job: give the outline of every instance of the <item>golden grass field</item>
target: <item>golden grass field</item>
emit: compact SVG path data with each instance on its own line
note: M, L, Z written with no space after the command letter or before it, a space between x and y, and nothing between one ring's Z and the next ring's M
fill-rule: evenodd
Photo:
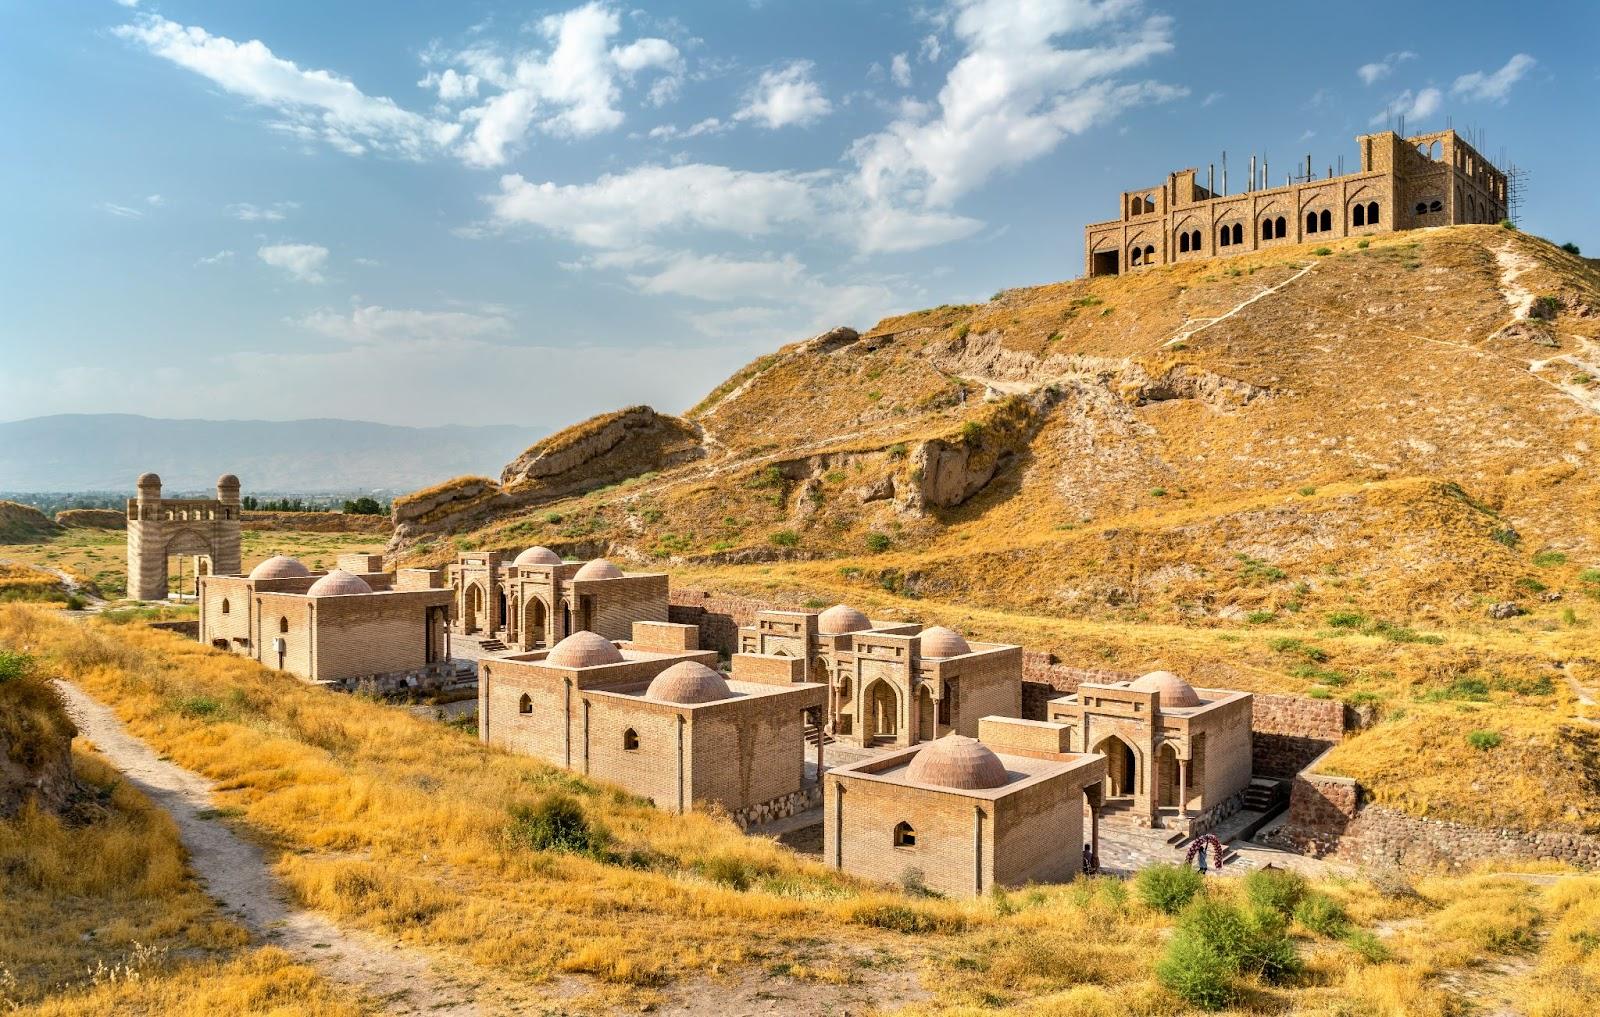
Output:
M1153 974L1174 923L1109 878L961 901L927 899L845 878L712 815L670 816L618 791L481 745L472 736L372 701L325 693L239 658L134 624L75 623L36 608L0 608L0 647L26 649L104 702L159 752L217 782L238 826L273 849L278 873L299 900L350 925L435 950L485 978L536 990L568 975L584 976L576 1006L597 1010L646 1007L685 986L714 1006L721 988L751 976L821 990L841 983L869 986L889 972L910 973L926 998L884 1011L927 1016L1003 1012L1056 1017L1191 1013ZM1431 877L1386 893L1355 879L1324 879L1316 888L1341 903L1353 929L1374 935L1382 949L1367 952L1294 923L1288 930L1305 964L1303 973L1278 986L1248 978L1228 1014L1449 1015L1465 1013L1459 993L1517 1001L1518 1012L1545 1017L1576 1017L1600 1007L1600 944L1590 931L1600 914L1600 876L1553 873L1531 883L1514 876ZM105 886L128 887L134 901L96 902L123 942L197 942L220 956L198 969L169 951L139 983L55 992L40 1013L198 1012L220 1000L324 991L304 970L270 951L241 953L229 928L213 921L174 861L170 830L125 796L120 811L139 817L143 832L96 832L75 847L46 826L12 830L0 845L52 874L34 880L30 908L80 897L83 866L53 859L58 852L119 850L127 867ZM558 790L576 797L588 818L611 832L610 860L520 847L513 834L512 808ZM66 971L83 963L71 944L29 941L27 918L7 928L1 958L24 951ZM1239 894L1234 880L1209 885L1219 900ZM10 901L18 867L0 864ZM139 893L171 904L153 911Z

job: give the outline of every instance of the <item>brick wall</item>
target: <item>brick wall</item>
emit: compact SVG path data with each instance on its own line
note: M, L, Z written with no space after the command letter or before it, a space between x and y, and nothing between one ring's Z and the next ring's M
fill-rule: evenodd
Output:
M1111 683L1134 680L1138 674L1114 670L1073 667L1055 662L1051 654L1025 650L1023 654L1022 715L1024 719L1047 720L1047 704L1051 699L1076 692L1081 683Z
M1292 777L1341 740L1345 729L1344 706L1336 700L1319 700L1287 695L1255 694L1252 707L1253 769L1258 775L1282 778Z
M675 623L699 625L703 648L715 650L727 657L739 652L738 629L741 625L753 625L758 611L777 609L772 604L748 598L721 595L690 588L672 588L669 593L668 620Z

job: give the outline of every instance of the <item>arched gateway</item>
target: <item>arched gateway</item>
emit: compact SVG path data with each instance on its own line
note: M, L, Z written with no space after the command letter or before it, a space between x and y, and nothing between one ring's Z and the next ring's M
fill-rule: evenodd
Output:
M137 498L127 501L127 529L128 597L141 600L165 600L169 592L169 560L170 556L193 557L193 574L238 575L241 571L240 481L230 473L218 479L215 499L166 499L161 496L161 480L155 473L145 473L137 482Z

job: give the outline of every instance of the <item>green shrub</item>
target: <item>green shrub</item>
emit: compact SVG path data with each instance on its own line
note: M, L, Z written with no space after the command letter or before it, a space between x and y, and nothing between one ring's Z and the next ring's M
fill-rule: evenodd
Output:
M1600 568L1589 568L1581 571L1578 577L1580 581L1589 584L1600 585Z
M1508 218L1500 220L1499 224L1502 228L1515 231L1517 227L1514 222Z
M1575 609L1569 606L1562 609L1561 614L1562 622L1569 627L1576 626L1579 622Z
M892 540L887 534L876 532L868 534L865 539L865 543L869 551L876 553L886 552L892 545Z
M970 331L970 324L964 323L958 327L956 335L958 339L964 340L968 335Z
M1317 487L1307 485L1300 488L1298 492L1301 496L1308 497L1315 495L1317 492Z
M887 450L887 454L893 459L902 459L907 455L908 449L905 443L902 442L891 445Z
M1285 869L1261 869L1250 872L1243 881L1246 895L1252 905L1272 909L1286 916L1294 913L1306 894L1306 880L1298 874Z
M920 910L903 905L883 904L860 909L853 917L858 924L902 933L919 934L935 931L939 923L930 915Z
M1353 951L1370 963L1383 963L1389 960L1391 955L1389 950L1373 933L1363 930L1352 930L1343 935L1343 942Z
M793 548L799 545L800 539L799 534L792 530L780 530L769 535L769 541L776 546L787 548Z
M1251 612L1246 615L1246 622L1250 624L1263 624L1273 621L1276 617L1276 612L1263 610Z
M1327 256L1333 253L1331 248L1325 247L1319 247L1313 250L1313 254L1320 256Z
M1165 488L1160 487L1156 487L1151 489L1149 493L1153 497L1160 498L1166 496L1167 492Z
M600 857L604 855L610 837L603 828L591 822L579 802L567 794L555 792L545 796L536 804L516 803L509 807L510 817L506 830L506 838L512 845L535 851L556 851Z
M220 713L222 709L221 703L212 697L204 696L192 696L181 700L176 705L176 710L183 716L190 719L211 718Z
M1491 539L1509 548L1515 548L1520 541L1521 537L1515 530L1509 527L1503 527L1495 530L1491 533Z
M1293 910L1293 916L1300 925L1322 936L1336 938L1344 935L1348 928L1348 917L1343 907L1337 901L1325 894L1312 892L1304 896Z
M1365 239L1358 241L1357 247L1360 249L1367 249L1370 245L1370 241Z
M0 684L32 676L34 669L34 659L29 655L22 652L0 649Z
M1550 567L1565 564L1569 557L1563 552L1551 550L1535 553L1532 557L1532 563L1539 567Z
M1203 1010L1221 1010L1236 997L1231 964L1221 951L1195 937L1181 934L1172 940L1156 968L1156 973L1161 984L1188 1003Z
M1358 612L1345 610L1331 612L1325 616L1326 624L1334 628L1359 628L1367 622L1365 616Z
M1184 910L1164 958L1157 966L1157 975L1163 984L1188 1002L1204 1009L1219 1009L1239 997L1238 975L1253 975L1274 983L1298 971L1301 965L1295 948L1288 936L1285 916L1270 908L1254 907L1247 912L1227 903L1201 897Z
M983 432L982 426L976 421L968 421L964 422L960 430L960 437L963 442L969 444L975 444L981 439Z
M1186 866L1170 864L1155 864L1140 870L1135 878L1135 889L1141 901L1151 908L1170 915L1178 913L1200 893L1204 886L1204 879L1199 872Z
M1578 244L1571 242L1566 242L1561 245L1561 249L1566 252L1575 255L1581 255L1581 250Z
M1467 739L1471 746L1481 751L1486 751L1498 747L1502 742L1502 736L1495 732L1484 730L1476 730L1468 734Z
M719 855L696 863L693 868L702 876L712 881L739 891L747 890L758 881L774 874L772 869L755 865L745 860Z

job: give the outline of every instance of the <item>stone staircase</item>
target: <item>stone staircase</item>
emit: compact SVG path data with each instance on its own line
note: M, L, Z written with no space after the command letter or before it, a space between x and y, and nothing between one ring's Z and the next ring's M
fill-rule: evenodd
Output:
M1246 809L1266 814L1274 812L1287 798L1288 781L1269 778L1253 777L1242 794L1242 805Z
M499 637L490 637L480 641L480 648L483 653L488 654L496 654L506 652L509 648Z

